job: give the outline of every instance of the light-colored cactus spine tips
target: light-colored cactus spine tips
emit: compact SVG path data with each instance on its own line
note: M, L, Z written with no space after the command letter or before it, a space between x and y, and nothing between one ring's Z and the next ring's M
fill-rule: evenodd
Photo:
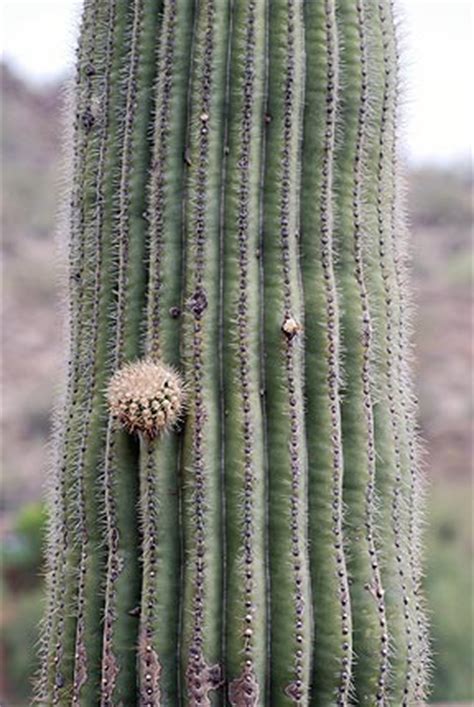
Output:
M176 423L183 409L185 396L183 383L179 374L169 367L159 362L145 359L137 362L126 364L115 372L108 385L107 397L111 414L118 419L123 427L130 433L140 433L145 437L151 440L161 433L171 430Z
M69 203L69 361L56 433L56 460L52 477L46 608L37 696L42 705L241 707L423 705L427 694L428 637L422 593L421 535L422 479L411 373L404 219L398 172L399 51L393 0L85 0L73 93Z

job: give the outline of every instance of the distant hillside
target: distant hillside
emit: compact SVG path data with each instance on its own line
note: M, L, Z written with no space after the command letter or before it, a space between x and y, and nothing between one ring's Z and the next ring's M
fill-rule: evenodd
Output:
M426 441L428 474L435 478L448 477L454 481L466 481L471 478L473 466L473 448L472 433L473 411L472 401L473 387L472 367L474 334L473 325L473 177L470 165L456 165L449 169L423 168L409 174L409 212L412 224L414 291L416 308L414 323L418 388L420 403L422 435Z
M43 92L33 90L12 74L6 65L0 66L2 125L2 170L3 174L2 231L3 290L2 294L4 386L2 400L3 475L4 481L2 507L7 508L16 507L25 500L38 497L45 467L45 449L49 428L49 415L60 354L58 302L56 287L54 230L58 199L58 169L60 149L60 120L61 88L57 87Z
M60 87L41 92L30 89L21 80L14 76L7 66L0 64L0 78L2 102L2 153L4 173L4 211L2 215L4 247L13 248L20 243L20 230L25 235L48 239L50 235L56 197L55 181L60 142L60 115L61 93Z

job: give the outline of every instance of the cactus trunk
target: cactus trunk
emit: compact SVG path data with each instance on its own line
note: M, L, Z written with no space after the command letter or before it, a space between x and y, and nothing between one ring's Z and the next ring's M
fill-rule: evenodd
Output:
M405 230L398 161L399 59L393 0L84 0L71 114L70 184L68 188L69 355L64 395L58 410L51 489L47 592L37 701L47 705L289 705L423 705L427 691L428 639L420 581L420 513L423 489L411 376Z

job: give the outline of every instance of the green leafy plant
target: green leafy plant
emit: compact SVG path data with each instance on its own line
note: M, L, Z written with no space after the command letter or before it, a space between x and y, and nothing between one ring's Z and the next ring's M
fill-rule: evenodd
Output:
M67 384L57 421L57 460L52 480L48 588L38 700L48 704L155 705L240 705L421 704L426 691L427 631L420 588L420 534L421 484L409 363L410 351L405 278L405 231L398 175L398 47L390 0L235 0L136 0L132 2L86 0L78 49L68 214L70 338Z

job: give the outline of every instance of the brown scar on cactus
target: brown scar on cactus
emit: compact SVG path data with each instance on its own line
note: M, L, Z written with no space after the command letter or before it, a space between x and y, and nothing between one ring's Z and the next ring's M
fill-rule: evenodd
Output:
M162 668L157 655L152 646L147 639L146 634L140 637L138 652L140 669L144 683L140 691L140 704L146 707L157 707L161 704L160 683Z
M130 434L139 433L150 440L174 427L182 414L185 401L185 390L183 380L178 372L161 362L150 359L145 359L125 364L115 372L110 380L107 391L107 396L110 412Z
M248 660L241 675L230 683L229 690L229 700L232 707L257 707L260 697L260 691L258 682L252 668L251 661Z
M186 681L188 693L188 703L189 707L211 707L211 697L209 693L221 687L223 683L222 670L220 664L208 665L202 655L198 653L197 657L193 660L191 660L186 671Z

